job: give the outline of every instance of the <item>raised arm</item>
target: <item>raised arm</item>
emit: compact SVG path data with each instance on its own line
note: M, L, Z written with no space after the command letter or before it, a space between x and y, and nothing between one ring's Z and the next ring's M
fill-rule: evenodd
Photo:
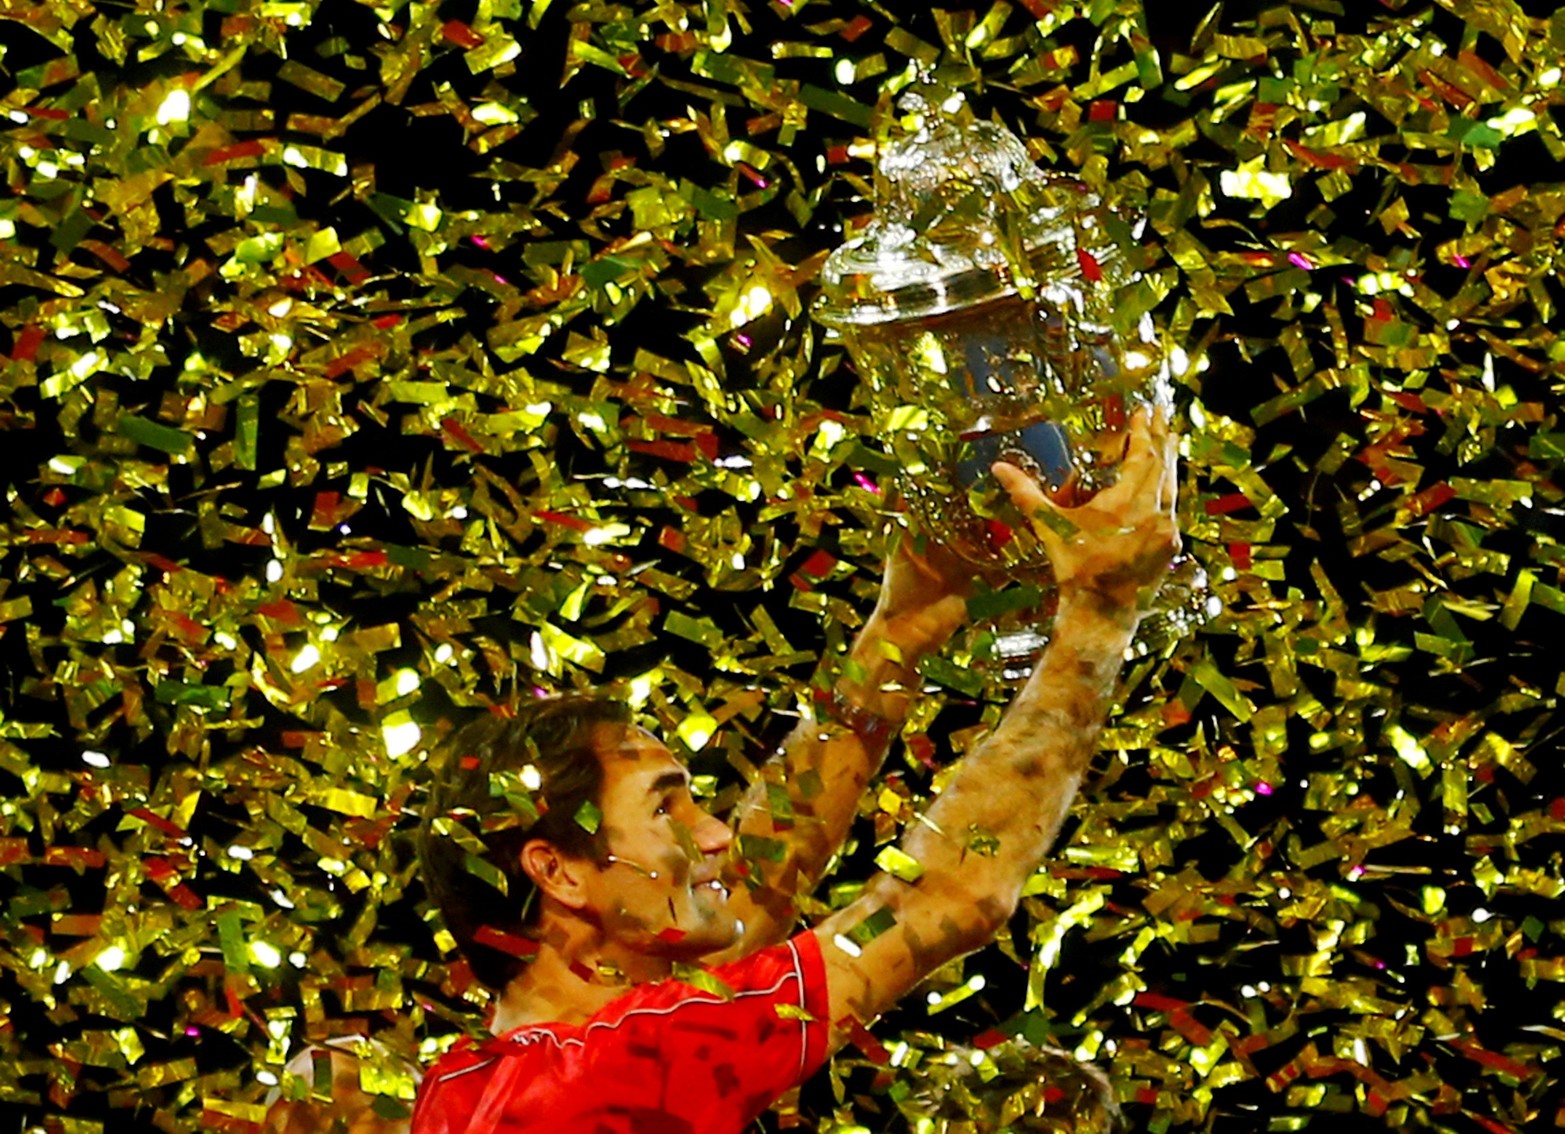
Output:
M811 890L845 839L862 794L875 775L910 706L919 682L915 667L921 658L942 645L965 618L965 600L974 572L944 548L927 540L919 551L905 532L888 558L876 608L856 638L829 700L819 706L818 721L805 720L792 732L735 809L737 846L759 888L735 887L731 905L746 927L740 942L713 961L737 957L786 938L796 922L795 895Z
M1173 516L1177 458L1165 417L1142 412L1133 420L1128 452L1117 484L1078 508L1053 504L1034 481L1012 465L998 464L994 471L1046 543L1059 587L1059 606L1047 651L995 730L966 757L943 792L901 843L925 871L914 884L877 873L859 898L816 928L826 962L834 1023L872 1020L943 963L988 943L1015 910L1024 884L1048 852L1093 753L1124 655L1152 589L1164 575L1178 542ZM851 932L871 917L892 916L893 925L860 945ZM838 1026L833 1043L841 1044L847 1032Z

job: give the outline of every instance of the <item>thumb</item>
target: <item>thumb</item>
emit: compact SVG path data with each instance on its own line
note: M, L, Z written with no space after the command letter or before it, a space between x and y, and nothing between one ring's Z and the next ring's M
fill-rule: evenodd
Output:
M1051 498L1036 478L1012 463L1001 461L991 465L991 471L1010 497L1013 504L1031 524L1034 532L1052 552L1058 539L1067 538L1078 529L1066 513L1066 508Z
M1015 464L999 460L991 466L991 471L1018 509L1030 519L1042 509L1053 506L1037 480Z

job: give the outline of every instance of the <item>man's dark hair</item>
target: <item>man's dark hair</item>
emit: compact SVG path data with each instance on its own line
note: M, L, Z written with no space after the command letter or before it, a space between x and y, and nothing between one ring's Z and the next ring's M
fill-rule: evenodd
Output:
M599 804L604 770L592 739L598 724L630 725L632 712L627 704L601 695L571 694L522 702L509 715L487 714L454 731L437 749L430 793L418 834L418 853L424 884L475 976L488 987L502 989L525 963L514 954L514 943L536 916L533 884L520 866L520 852L527 840L542 839L569 855L600 860L603 852L594 821L583 822L582 806ZM504 897L482 875L503 877ZM483 849L477 871L472 860L480 842Z

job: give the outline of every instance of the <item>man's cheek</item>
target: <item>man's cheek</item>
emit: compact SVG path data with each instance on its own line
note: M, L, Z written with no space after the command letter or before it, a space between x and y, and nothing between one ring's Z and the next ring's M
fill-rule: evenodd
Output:
M690 828L677 821L672 821L672 827L675 839L684 859L683 874L687 876L692 865L701 861L704 856L694 839ZM685 881L685 876L678 879L681 883Z

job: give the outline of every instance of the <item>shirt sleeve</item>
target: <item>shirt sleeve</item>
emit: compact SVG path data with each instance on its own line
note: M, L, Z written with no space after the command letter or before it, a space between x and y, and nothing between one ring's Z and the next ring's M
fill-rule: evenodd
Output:
M601 1056L625 1061L617 1075L604 1075L602 1066L591 1078L638 1082L642 1119L630 1128L700 1132L741 1131L786 1092L812 1075L826 1061L829 1018L824 966L816 938L808 931L788 941L709 971L716 980L703 989L671 980L619 1018L615 1055L601 1049ZM638 1069L630 1066L639 1051L643 1058Z
M818 940L812 931L804 931L788 941L715 969L713 974L733 991L735 1002L747 1007L757 1022L757 1043L765 1043L788 1075L778 1088L778 1095L812 1076L825 1063L830 1019L824 965ZM771 1035L774 1020L776 1035Z

